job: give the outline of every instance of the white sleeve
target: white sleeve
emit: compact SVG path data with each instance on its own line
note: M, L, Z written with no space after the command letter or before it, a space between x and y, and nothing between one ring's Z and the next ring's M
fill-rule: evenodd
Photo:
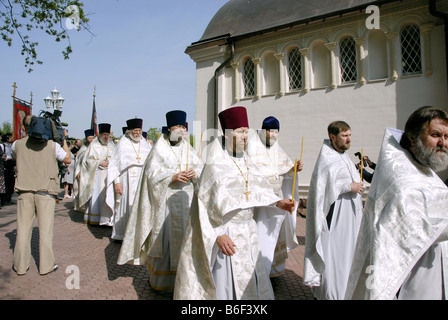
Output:
M61 144L55 143L56 149L55 147L56 155L56 159L59 161L63 161L65 158L67 154L67 152L59 145Z
M15 141L14 142L11 147L11 155L13 159L16 159L15 146L17 140ZM3 148L3 144L2 147L2 149L4 152Z

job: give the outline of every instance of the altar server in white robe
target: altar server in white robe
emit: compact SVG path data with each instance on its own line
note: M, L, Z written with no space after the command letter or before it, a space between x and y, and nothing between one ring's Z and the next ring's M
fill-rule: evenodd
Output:
M292 198L292 191L294 186L295 197L299 198L298 181L298 172L302 171L303 167L303 161L299 160L297 164L296 177L294 182L294 163L279 145L278 140L280 127L280 123L277 118L270 116L263 120L262 129L257 132L255 131L249 136L248 143L247 152L258 168L268 180L276 193L281 198ZM254 213L254 218L257 223L261 252L264 260L267 274L271 277L275 277L281 275L284 271L286 267L287 252L298 246L295 230L296 226L296 212L298 201L296 205L290 213L273 206L261 207L256 207Z
M388 128L385 132L374 176L365 206L365 211L361 226L350 278L346 294L346 299L361 299L438 300L447 298L448 276L448 189L437 173L446 170L448 166L448 114L443 110L425 107L416 110L407 120L404 133L400 130Z
M167 134L161 135L146 160L132 209L129 218L118 260L119 265L127 263L138 265L147 264L149 272L149 281L152 288L158 290L173 290L182 240L188 220L191 202L193 197L195 183L202 170L203 164L190 144L184 138L187 114L179 109L166 113L167 127Z
M84 221L89 224L112 226L112 211L106 203L105 199L106 195L107 169L108 171L109 161L115 149L115 145L110 138L110 131L111 125L107 123L100 123L98 126L99 135L92 140L84 156L80 176L80 181L79 185L80 189L79 206L85 208Z
M130 211L132 207L143 166L148 155L152 147L142 135L143 120L139 118L128 119L125 133L116 145L114 152L110 160L107 172L107 181L106 202L113 212L113 217L112 219L113 225L111 238L118 241L123 240Z
M295 204L291 199L282 199L276 195L272 187L245 152L245 147L247 140L248 123L246 109L242 107L233 107L223 111L218 115L225 137L217 137L209 148L206 162L198 184L198 190L190 212L191 217L182 248L178 269L174 294L174 299L186 300L213 299L225 300L260 299L274 299L273 291L262 260L258 239L257 227L253 217L254 207L261 206L276 205L289 212Z
M92 129L88 129L84 131L85 139L84 137L82 145L76 154L75 159L74 181L73 186L73 191L74 195L73 202L74 210L81 212L85 212L85 208L79 206L79 202L80 188L79 189L80 174L82 166L83 157L88 147L95 137L94 130Z
M304 271L304 284L312 286L315 298L322 300L340 300L344 298L352 260L363 212L362 203L363 184L358 171L346 152L350 148L351 138L351 128L345 121L334 121L328 127L328 134L330 139L325 139L317 160L311 179L307 205L306 233L305 244Z

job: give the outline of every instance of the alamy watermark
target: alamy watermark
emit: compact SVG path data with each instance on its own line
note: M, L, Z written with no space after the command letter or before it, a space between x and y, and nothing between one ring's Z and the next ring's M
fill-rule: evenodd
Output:
M370 30L375 29L380 29L380 10L378 6L374 5L369 5L366 9L366 13L370 14L368 18L367 18L365 22L366 28Z
M65 284L67 289L70 290L76 289L79 290L80 288L80 271L78 266L74 265L68 265L66 269L65 274L69 274L66 280Z
M69 29L74 29L79 30L81 29L80 20L80 14L79 7L75 5L70 5L65 9L65 13L70 14L70 16L66 19L65 24L68 30Z

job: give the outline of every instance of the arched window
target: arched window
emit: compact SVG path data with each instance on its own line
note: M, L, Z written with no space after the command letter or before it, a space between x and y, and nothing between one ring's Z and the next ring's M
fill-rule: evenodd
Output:
M422 64L420 36L420 31L418 26L414 24L410 24L402 28L400 34L401 49L402 69L402 74L407 75L422 74Z
M356 82L357 78L356 50L356 45L354 39L351 37L344 37L340 42L340 62L341 78L341 82L344 83Z
M369 79L372 80L380 79L384 79L388 77L387 44L386 36L383 31L378 29L374 29L369 32L368 39L368 47Z
M243 78L244 89L244 93L245 97L254 96L255 94L255 69L254 64L251 58L247 58L244 63Z
M288 66L289 86L289 90L298 90L302 88L302 69L301 56L300 52L298 48L294 48L289 51L288 58Z

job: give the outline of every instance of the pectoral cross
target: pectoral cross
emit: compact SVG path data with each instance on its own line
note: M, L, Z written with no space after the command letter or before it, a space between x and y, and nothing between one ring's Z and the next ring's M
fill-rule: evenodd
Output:
M246 197L246 201L249 201L249 194L251 193L248 189L248 183L246 180L246 188L244 192L242 193L245 194Z
M138 162L139 163L140 163L140 159L141 159L138 154L136 158Z

